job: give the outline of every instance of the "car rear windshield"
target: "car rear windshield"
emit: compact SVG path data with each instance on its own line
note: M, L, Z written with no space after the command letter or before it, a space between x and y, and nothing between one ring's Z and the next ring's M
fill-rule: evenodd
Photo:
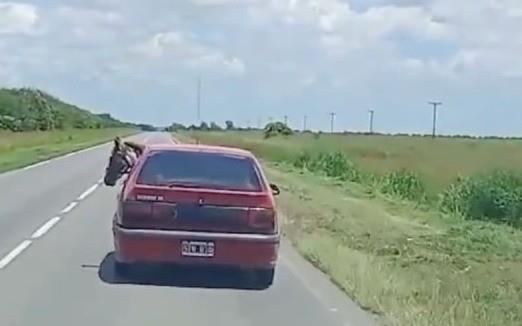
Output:
M138 177L138 184L179 187L186 187L205 188L229 190L250 191L261 191L261 185L258 171L254 162L251 158L239 156L216 153L181 151L165 151L151 154L147 159Z

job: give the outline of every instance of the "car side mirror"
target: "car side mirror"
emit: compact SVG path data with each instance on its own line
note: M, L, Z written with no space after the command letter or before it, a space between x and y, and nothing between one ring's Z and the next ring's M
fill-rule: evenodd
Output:
M270 184L270 187L272 191L272 194L276 196L280 194L280 190L278 186L274 184Z

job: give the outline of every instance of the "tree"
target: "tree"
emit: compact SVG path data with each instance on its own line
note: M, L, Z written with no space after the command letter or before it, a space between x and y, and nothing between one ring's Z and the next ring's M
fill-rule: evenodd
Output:
M15 119L14 117L7 115L0 115L0 129L5 129L13 131L20 131L20 121Z
M0 114L1 118L0 129L8 129L17 131L64 129L72 127L79 128L136 127L136 125L128 123L123 123L115 119L108 114L101 114L97 115L62 101L57 98L37 89L26 88L12 89L0 88Z
M225 122L226 128L226 130L233 130L235 129L233 121L228 120Z
M173 123L168 127L167 126L166 131L173 132L181 130L185 130L188 128L181 124L177 123Z
M141 130L146 131L156 131L156 127L152 126L153 125L143 124L138 124L138 126Z
M200 130L207 131L209 130L209 127L207 123L205 122L201 122L200 126Z
M221 126L220 126L214 122L211 122L210 126L210 130L214 131L218 131L222 130Z

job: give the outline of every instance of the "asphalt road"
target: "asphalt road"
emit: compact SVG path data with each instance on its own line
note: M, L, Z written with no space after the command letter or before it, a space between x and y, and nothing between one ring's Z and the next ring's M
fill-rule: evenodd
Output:
M192 326L213 325L241 326L268 325L332 326L337 325L364 326L373 324L372 319L338 290L319 272L306 262L285 242L282 247L274 285L267 290L251 290L247 276L236 272L219 270L207 271L190 269L178 270L145 270L129 279L118 278L113 271L111 220L115 207L117 189L101 186L101 179L111 148L108 144L60 158L32 167L0 175L0 326L61 325L90 326L94 325L135 326L188 325ZM136 140L151 142L169 142L168 134L150 133L136 136Z

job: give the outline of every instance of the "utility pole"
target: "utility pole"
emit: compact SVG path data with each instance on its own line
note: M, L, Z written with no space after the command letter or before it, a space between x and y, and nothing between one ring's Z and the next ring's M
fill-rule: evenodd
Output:
M373 129L374 113L375 113L374 110L369 110L370 119L369 132L371 134L373 134Z
M303 124L303 131L306 131L307 129L307 117L308 119L307 115L304 115Z
M287 125L288 125L288 117L286 114L284 117L284 124Z
M259 116L257 119L257 128L260 129L261 129L261 119Z
M437 108L443 104L442 102L435 102L431 101L433 102L428 102L428 104L433 106L433 122L432 137L435 138L436 136L437 115Z
M331 112L330 115L331 119L330 120L331 127L330 130L331 128L331 133L335 132L334 131L334 121L336 114L335 112Z
M198 124L201 124L201 78L199 75L197 85L197 118Z

